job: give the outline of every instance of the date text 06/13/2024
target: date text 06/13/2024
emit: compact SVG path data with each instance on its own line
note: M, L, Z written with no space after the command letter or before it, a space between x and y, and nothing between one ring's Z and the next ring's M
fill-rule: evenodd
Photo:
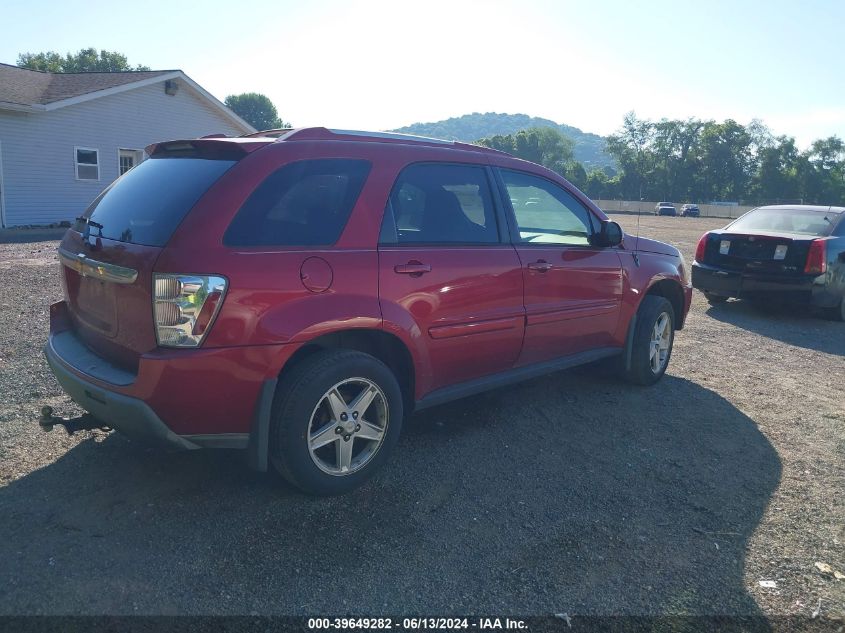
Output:
M408 617L400 619L378 617L372 618L309 618L307 624L308 629L315 630L403 630L407 631L426 630L519 630L528 628L525 621L518 619L491 617L469 618L422 617Z

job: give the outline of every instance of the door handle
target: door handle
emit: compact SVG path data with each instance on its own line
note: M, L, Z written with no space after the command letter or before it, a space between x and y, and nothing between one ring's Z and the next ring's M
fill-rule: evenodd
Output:
M398 274L407 274L416 277L420 276L431 271L431 266L417 261L411 261L406 264L402 264L394 266L394 271Z
M540 261L530 263L526 266L531 270L533 270L544 273L547 272L553 268L553 264L550 263L544 260L538 260Z

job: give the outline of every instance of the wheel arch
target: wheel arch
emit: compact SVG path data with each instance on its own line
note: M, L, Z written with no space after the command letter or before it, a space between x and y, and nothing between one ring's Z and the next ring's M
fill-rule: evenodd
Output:
M255 409L248 447L248 463L252 469L262 472L268 471L268 460L271 408L278 384L285 374L304 359L320 351L331 349L349 349L363 352L371 355L383 362L395 375L400 386L405 412L413 411L416 370L413 357L408 347L397 335L381 330L366 328L340 330L319 335L302 343L296 350L282 365L277 376L264 380Z
M678 281L673 279L664 278L654 281L642 296L660 296L666 298L672 306L675 316L675 329L679 330L683 329L685 321L685 315L684 311L685 305L684 292L682 286Z
M346 349L360 351L376 358L385 364L395 375L402 391L403 399L406 409L410 411L413 407L416 372L413 357L406 344L394 334L381 330L366 328L359 328L336 331L320 335L305 342L289 357L280 370L279 379L295 365L314 353L330 349Z

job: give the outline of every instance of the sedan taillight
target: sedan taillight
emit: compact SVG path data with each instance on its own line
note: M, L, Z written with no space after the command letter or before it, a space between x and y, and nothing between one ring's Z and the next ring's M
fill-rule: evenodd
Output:
M221 276L199 275L154 274L154 311L157 341L160 346L173 347L198 347L207 333L222 304L227 287L227 280Z
M804 273L818 275L826 273L827 264L826 243L824 239L818 239L811 242L804 270Z
M709 232L702 235L697 244L695 255L695 262L703 263L708 238L710 234Z

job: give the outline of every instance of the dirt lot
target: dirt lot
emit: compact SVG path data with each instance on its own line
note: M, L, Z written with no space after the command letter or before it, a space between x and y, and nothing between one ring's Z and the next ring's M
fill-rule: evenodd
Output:
M226 451L173 454L144 450L113 434L41 434L33 420L39 404L50 403L63 413L72 411L39 352L47 333L48 304L60 297L54 241L0 245L0 614L160 613L169 614L554 614L716 614L845 616L845 582L820 573L813 564L822 562L845 574L845 324L822 321L799 311L762 314L737 301L711 309L697 293L687 328L679 334L668 375L652 389L622 385L592 368L580 368L415 415L388 466L364 488L343 498L304 498L272 477L248 472L237 455ZM720 220L642 217L639 232L680 246L690 262L697 237ZM629 231L635 227L636 216L616 217Z

